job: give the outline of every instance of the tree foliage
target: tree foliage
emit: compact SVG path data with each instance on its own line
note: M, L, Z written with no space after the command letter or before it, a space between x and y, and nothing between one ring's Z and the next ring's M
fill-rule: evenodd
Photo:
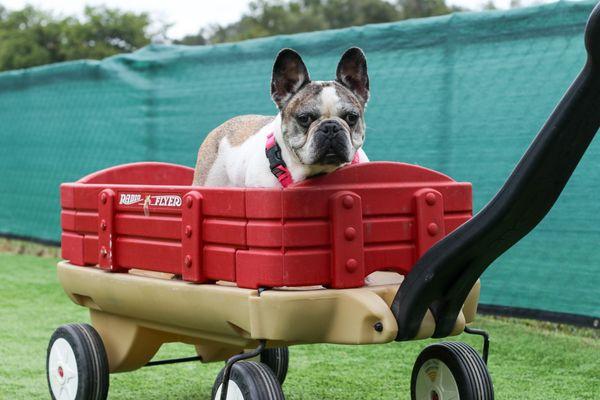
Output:
M0 70L17 69L63 61L81 59L99 59L120 53L133 51L150 43L152 33L149 29L151 22L149 16L144 13L139 14L101 7L86 7L82 19L71 17L58 17L50 13L28 6L16 11L9 11L0 5Z
M198 34L187 36L176 43L183 44L201 44L229 42L281 34L288 34L328 29L334 29L376 23L391 22L405 19L432 16L446 14L460 9L445 5L445 0L398 0L394 3L382 0L255 0L250 2L248 11L236 22L226 25L216 25L200 30Z
M82 17L60 16L28 5L21 10L9 11L0 5L0 71L23 68L64 61L82 59L100 59L120 53L133 51L150 43L154 38L165 39L168 25L154 23L148 14L122 11L105 7L86 7ZM194 45L229 42L281 34L286 34L395 21L411 18L445 14L458 9L446 5L445 0L253 0L244 14L234 23L223 25L214 25L200 30L198 34L188 36L174 43Z

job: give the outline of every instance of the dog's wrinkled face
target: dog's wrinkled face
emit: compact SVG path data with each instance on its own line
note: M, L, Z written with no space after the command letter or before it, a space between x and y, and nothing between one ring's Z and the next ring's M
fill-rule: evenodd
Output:
M295 158L301 163L311 167L314 173L327 172L351 161L364 142L365 133L364 112L369 96L369 83L365 55L359 48L350 48L342 57L339 63L335 81L317 81L311 82L306 67L298 54L291 49L284 49L279 53L274 66L271 87L271 96L281 112L283 141Z

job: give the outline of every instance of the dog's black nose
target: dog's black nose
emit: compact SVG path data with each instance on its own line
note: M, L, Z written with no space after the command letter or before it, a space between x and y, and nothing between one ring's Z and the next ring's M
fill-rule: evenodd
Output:
M342 130L343 129L341 125L336 121L324 121L324 122L320 124L319 129L325 133L330 134L336 134Z

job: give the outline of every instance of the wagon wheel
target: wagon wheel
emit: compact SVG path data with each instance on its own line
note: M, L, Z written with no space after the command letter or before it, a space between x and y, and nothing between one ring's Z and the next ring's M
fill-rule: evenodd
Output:
M278 348L272 348L264 349L259 356L248 359L250 361L260 362L268 366L272 370L280 384L283 385L287 375L289 360L289 351L287 347L280 347Z
M411 400L493 400L494 396L492 382L485 363L476 351L468 345L460 342L445 342L427 346L421 353L414 364L411 380Z
M101 338L93 327L87 324L72 324L59 327L53 334L48 345L46 367L49 390L53 400L106 400L109 387L109 373L107 357Z
M227 400L283 400L285 399L281 386L272 370L266 365L262 363L252 361L235 363L232 368L227 391ZM222 369L215 381L212 392L212 400L221 400L222 379L224 371Z
M279 348L272 348L266 349L261 352L260 358L260 362L268 366L273 372L275 376L281 385L284 383L287 374L289 362L289 351L287 347L281 347Z

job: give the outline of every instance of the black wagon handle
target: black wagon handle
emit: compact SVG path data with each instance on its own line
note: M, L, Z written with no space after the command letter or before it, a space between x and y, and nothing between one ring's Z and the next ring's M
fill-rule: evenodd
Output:
M586 30L587 63L519 162L506 182L490 202L473 218L432 247L416 264L397 292L391 308L398 323L398 334L396 340L408 340L414 338L428 309L432 312L436 322L434 337L444 337L450 334L466 297L477 280L490 264L532 230L548 213L558 198L600 126L600 3L591 14Z

